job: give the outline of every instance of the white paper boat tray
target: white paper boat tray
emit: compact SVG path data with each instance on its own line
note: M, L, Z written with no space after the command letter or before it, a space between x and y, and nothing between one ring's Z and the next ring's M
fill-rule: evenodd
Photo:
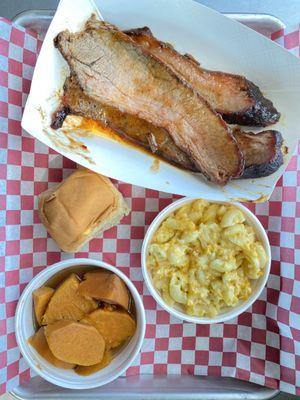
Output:
M268 201L277 181L282 175L298 143L299 123L298 105L300 101L300 60L277 44L256 33L255 31L191 0L77 0L74 8L73 0L61 0L47 33L34 72L31 90L23 113L22 128L42 142L75 162L113 179L165 192L222 201ZM50 127L53 113L59 106L63 83L70 72L66 62L53 45L53 40L61 30L79 31L92 12L123 29L148 25L157 37L174 45L179 52L192 54L204 67L244 75L260 87L266 97L273 101L282 118L271 128L280 131L289 150L283 166L269 176L254 179L240 179L229 182L223 187L207 182L201 174L183 170L156 158L152 155L108 136L99 126L96 135L83 135L70 124L68 129L65 123L62 129L54 130ZM270 25L255 27L265 34ZM242 21L255 28L254 17L252 21ZM242 16L234 16L241 21Z

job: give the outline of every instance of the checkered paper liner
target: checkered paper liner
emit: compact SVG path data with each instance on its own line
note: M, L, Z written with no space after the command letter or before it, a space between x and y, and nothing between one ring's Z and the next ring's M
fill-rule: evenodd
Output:
M146 310L147 326L145 339L140 354L125 374L129 375L148 374L189 374L234 377L300 395L300 266L295 264L300 261L300 186L300 146L283 176L279 181L269 202L248 206L259 218L268 233L272 249L272 269L267 285L260 297L251 308L235 319L223 324L209 325L197 325L180 321L161 309L150 295L142 278L140 255L141 245L146 229L158 212L173 201L176 196L143 188L120 182L115 182L133 210L118 226L106 231L101 239L94 239L74 257L87 257L103 260L120 268L134 283L142 297ZM75 164L52 150L22 131L20 122L38 52L41 42L36 35L19 27L4 19L0 19L0 300L0 394L13 388L30 378L31 372L19 351L16 342L14 328L14 314L19 297L26 284L40 271L48 265L75 256L60 252L40 222L37 213L37 195L64 178L75 168ZM272 38L299 56L299 26L274 33Z

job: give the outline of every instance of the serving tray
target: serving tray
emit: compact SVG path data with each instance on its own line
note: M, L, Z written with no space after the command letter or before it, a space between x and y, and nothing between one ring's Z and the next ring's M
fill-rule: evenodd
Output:
M250 383L231 378L225 378L190 376L181 376L177 375L167 376L140 375L133 377L122 377L103 387L91 390L76 391L60 388L47 382L39 377L35 377L29 381L13 390L10 394L19 399L81 399L116 399L131 400L140 399L147 400L170 399L194 400L219 399L225 400L244 399L253 399L258 400L269 399L276 395L278 391L266 388ZM284 28L284 24L277 18L266 14L233 14L226 15L267 36L277 30ZM42 38L45 34L55 12L51 10L30 10L17 15L12 22L37 32Z

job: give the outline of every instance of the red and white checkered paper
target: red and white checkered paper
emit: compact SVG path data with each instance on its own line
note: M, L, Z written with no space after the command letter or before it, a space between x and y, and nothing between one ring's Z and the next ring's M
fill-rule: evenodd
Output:
M278 184L269 202L250 206L267 230L272 248L272 270L267 286L252 308L235 319L224 324L208 325L197 325L177 320L159 307L149 293L142 279L140 253L143 237L148 226L160 210L173 201L175 196L119 182L118 187L132 208L131 214L122 220L121 224L105 232L102 239L93 239L76 257L89 257L103 260L118 267L130 277L141 295L146 309L147 325L146 336L140 353L134 363L127 371L127 375L146 374L191 374L235 377L292 393L300 394L300 266L295 264L300 263L300 186L300 146ZM27 96L40 42L36 35L2 19L0 23L0 168L0 319L0 376L1 394L30 378L31 374L17 347L14 329L14 315L20 293L33 276L48 265L73 256L60 252L40 222L37 213L37 195L69 174L75 167L74 163L56 153L22 131L20 123L23 109ZM293 29L274 33L273 38L299 56L299 26Z

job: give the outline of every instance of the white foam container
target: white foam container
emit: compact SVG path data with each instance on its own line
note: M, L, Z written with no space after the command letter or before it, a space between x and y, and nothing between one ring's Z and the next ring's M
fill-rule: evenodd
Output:
M17 342L21 352L29 365L35 372L43 378L52 383L59 386L72 389L89 389L102 386L112 381L124 373L133 361L139 352L144 338L145 333L146 321L144 307L140 296L137 290L131 281L118 269L104 262L85 258L77 258L59 262L48 267L34 277L24 290L21 296L16 310L15 321L15 329ZM116 355L108 366L97 372L88 376L81 376L77 374L72 370L67 370L55 367L38 354L34 348L28 344L28 338L35 333L34 323L32 294L33 290L42 286L52 277L57 273L67 269L71 269L78 266L99 267L110 271L116 274L123 280L130 292L135 303L137 328L135 333L128 343L124 345Z
M249 308L257 299L260 295L266 283L270 273L271 261L271 253L269 241L265 231L262 225L255 215L246 207L239 203L233 203L221 201L208 200L214 203L230 205L233 205L242 211L246 219L247 223L253 227L256 233L257 237L262 243L267 255L267 264L262 275L258 280L254 280L251 282L252 290L251 296L245 301L240 301L235 307L226 307L215 317L210 318L206 317L198 317L189 315L175 308L170 306L164 301L159 292L154 286L152 280L151 275L147 268L146 260L148 252L148 248L152 240L153 236L163 221L172 213L186 204L194 201L196 199L190 198L184 198L174 202L161 211L153 221L148 229L143 242L142 251L142 271L147 286L151 294L160 306L170 313L172 315L182 320L198 324L210 324L224 322L234 318Z

